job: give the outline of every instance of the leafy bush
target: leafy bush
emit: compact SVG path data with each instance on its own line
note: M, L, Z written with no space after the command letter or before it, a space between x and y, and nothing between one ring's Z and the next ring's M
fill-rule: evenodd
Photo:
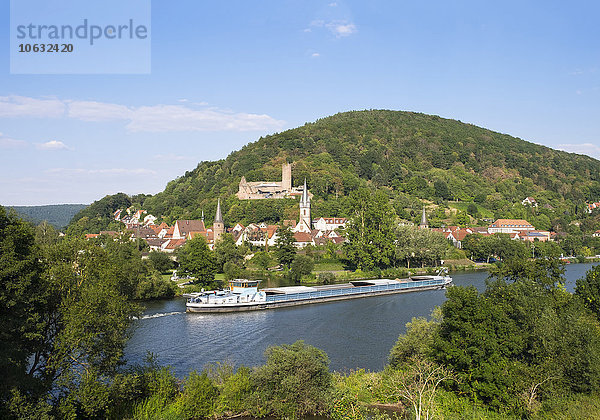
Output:
M293 344L271 347L266 350L267 361L265 365L258 367L251 375L252 386L256 390L254 397L256 406L252 408L255 415L262 415L271 414L282 417L298 418L304 415L324 413L328 407L332 390L332 384L331 375L328 368L329 362L327 355L321 350L306 344L302 341L298 341Z
M328 272L323 272L318 275L318 279L321 283L326 285L334 282L336 277L334 273Z

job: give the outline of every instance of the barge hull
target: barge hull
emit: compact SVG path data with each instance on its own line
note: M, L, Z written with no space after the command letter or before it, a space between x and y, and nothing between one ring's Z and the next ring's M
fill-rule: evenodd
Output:
M312 298L275 301L268 301L263 303L244 305L245 306L238 305L224 306L218 305L201 307L187 306L187 312L194 313L221 313L242 312L271 309L321 303L338 301L375 296L379 296L391 294L417 292L421 291L436 290L445 288L448 284L436 284L434 285L420 286L416 287L385 290L369 291L344 295L317 297L319 298L310 297Z

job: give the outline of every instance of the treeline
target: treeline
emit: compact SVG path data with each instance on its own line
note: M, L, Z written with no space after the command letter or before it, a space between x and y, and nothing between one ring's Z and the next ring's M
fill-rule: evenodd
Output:
M84 204L60 204L58 205L26 206L14 206L10 207L18 213L23 218L37 224L46 221L57 229L61 229L67 226L73 217L80 211L88 206Z

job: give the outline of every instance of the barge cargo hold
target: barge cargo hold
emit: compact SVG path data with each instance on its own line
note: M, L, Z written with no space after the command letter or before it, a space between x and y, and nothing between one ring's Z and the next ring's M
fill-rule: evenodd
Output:
M229 288L225 290L194 293L184 295L187 299L186 308L187 312L211 313L261 310L309 304L344 300L371 296L441 289L450 284L453 280L447 275L436 275L432 276L421 276L410 279L395 279L359 280L348 283L313 287L299 286L258 289L259 281L237 279L229 282Z

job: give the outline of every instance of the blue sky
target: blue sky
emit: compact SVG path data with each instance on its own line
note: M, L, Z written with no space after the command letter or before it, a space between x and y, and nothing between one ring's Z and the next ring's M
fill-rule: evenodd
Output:
M493 2L471 1L253 1L152 1L152 65L150 75L10 75L9 28L9 0L2 0L0 12L0 151L0 205L32 205L62 203L87 203L111 193L155 193L162 190L168 181L194 168L199 161L218 159L265 134L277 132L342 111L373 108L417 111L460 120L556 148L600 157L600 3L593 1L515 1Z

